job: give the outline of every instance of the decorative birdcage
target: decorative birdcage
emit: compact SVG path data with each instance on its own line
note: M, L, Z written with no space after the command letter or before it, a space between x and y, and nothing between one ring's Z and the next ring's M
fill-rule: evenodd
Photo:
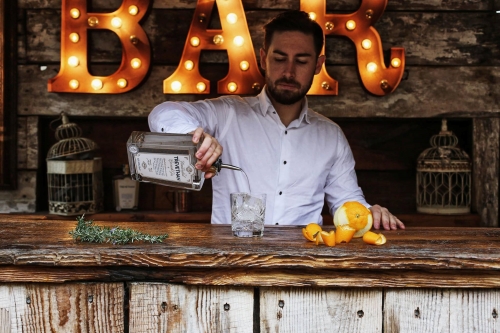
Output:
M47 157L48 191L49 203L49 213L61 215L78 215L86 213L92 214L101 211L103 206L102 158L94 157L95 150L99 148L96 143L89 139L81 137L82 131L78 124L70 123L66 113L61 113L62 123L56 130L55 135L58 141L49 150Z
M471 202L471 162L468 154L464 151L457 147L458 143L458 138L447 127L447 121L443 118L440 133L432 136L430 140L431 147L423 151L418 158L417 163L417 212L433 214L462 214L470 212Z

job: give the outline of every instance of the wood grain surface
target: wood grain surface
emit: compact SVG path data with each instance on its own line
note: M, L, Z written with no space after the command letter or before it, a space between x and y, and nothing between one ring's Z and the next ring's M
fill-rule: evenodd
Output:
M334 247L318 246L303 239L300 226L266 226L264 238L233 238L229 225L216 225L191 223L187 224L162 222L113 222L95 221L96 225L128 227L151 234L169 233L169 237L161 244L136 243L124 245L82 243L74 241L69 234L77 222L11 219L0 223L0 233L2 237L0 244L0 281L40 281L47 279L57 281L128 280L145 279L209 285L231 285L334 286L383 286L406 287L440 286L485 287L500 286L500 228L410 228L406 230L386 231L387 243L383 246L366 245L361 239L355 239L348 244L341 244Z

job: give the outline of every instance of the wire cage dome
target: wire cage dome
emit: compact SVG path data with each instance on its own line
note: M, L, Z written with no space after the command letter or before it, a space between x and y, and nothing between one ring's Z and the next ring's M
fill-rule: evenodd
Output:
M103 210L103 196L102 163L101 158L93 156L98 148L97 144L89 139L81 137L83 131L77 124L69 122L67 115L63 112L60 118L63 123L56 128L55 135L59 141L50 147L47 157L48 192L49 202L49 213L60 215L78 215L86 213L95 213Z
M417 175L416 179L417 197L417 212L433 214L464 214L470 212L471 202L471 162L467 153L458 147L458 138L447 127L447 119L442 119L441 130L438 135L433 135L430 140L431 147L423 151L419 156L417 162Z

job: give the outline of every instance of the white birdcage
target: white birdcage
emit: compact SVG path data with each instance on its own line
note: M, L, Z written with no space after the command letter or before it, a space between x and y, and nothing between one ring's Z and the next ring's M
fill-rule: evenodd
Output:
M417 212L433 214L461 214L470 213L471 201L471 163L468 154L464 151L457 147L458 143L458 138L454 135L452 131L448 131L446 118L442 122L441 130L438 134L431 137L430 142L432 147L423 151L418 158L417 163L417 175L416 179L417 195Z
M103 210L103 196L102 163L101 158L93 156L98 147L92 140L81 137L82 132L80 127L74 123L70 123L67 116L62 112L62 124L56 130L55 136L59 141L50 148L47 158L49 213L61 215L78 215L86 213L91 214Z

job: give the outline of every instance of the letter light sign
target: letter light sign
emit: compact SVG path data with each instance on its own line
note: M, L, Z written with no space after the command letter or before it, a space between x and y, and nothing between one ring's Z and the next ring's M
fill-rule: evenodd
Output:
M48 92L91 93L123 93L137 87L145 77L150 66L151 50L148 39L139 22L147 11L149 0L124 0L119 9L111 13L86 13L87 0L62 0L61 65L60 72L48 82ZM201 76L199 68L201 50L226 50L228 54L229 68L227 76L218 82L218 94L252 94L260 90L264 83L264 79L260 73L241 0L198 0L180 63L174 73L163 81L163 90L165 94L210 94L210 82ZM390 63L388 67L384 63L381 39L373 25L383 14L388 0L362 0L359 8L356 12L348 14L326 14L326 0L300 0L300 8L321 25L326 36L331 35L346 36L355 44L357 55L357 65L363 85L372 94L382 96L393 92L400 83L405 68L405 55L404 48L391 48ZM90 76L87 66L87 29L107 29L116 33L122 44L122 63L116 73L106 77ZM320 73L315 76L309 95L338 95L338 82L330 77L324 64ZM219 11L222 29L208 29L211 14L216 3Z

